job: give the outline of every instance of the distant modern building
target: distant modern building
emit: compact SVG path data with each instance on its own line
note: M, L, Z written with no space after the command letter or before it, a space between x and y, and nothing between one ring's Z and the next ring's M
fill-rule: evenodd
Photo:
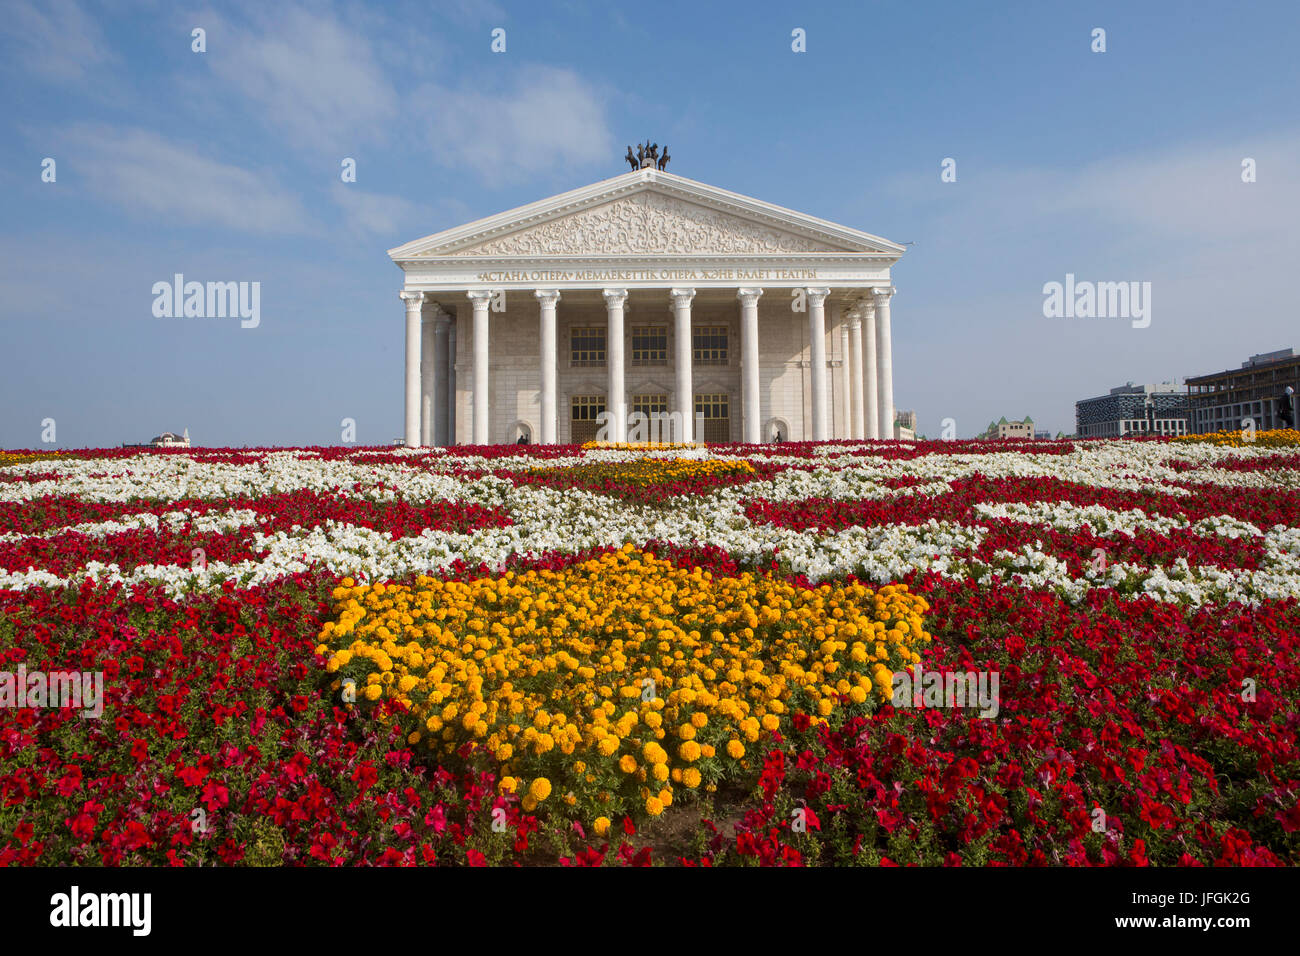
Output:
M1291 348L1251 356L1240 368L1186 378L1186 388L1190 411L1192 433L1201 434L1242 428L1242 421L1250 418L1261 431L1287 427L1278 416L1278 400L1288 385L1300 392L1300 356Z
M1173 383L1163 383L1138 385L1130 382L1112 389L1105 395L1076 402L1076 435L1080 438L1117 438L1137 436L1174 436L1187 434L1189 430L1188 400L1184 387Z
M1036 430L1034 433L1034 440L1050 440L1052 437L1050 430Z

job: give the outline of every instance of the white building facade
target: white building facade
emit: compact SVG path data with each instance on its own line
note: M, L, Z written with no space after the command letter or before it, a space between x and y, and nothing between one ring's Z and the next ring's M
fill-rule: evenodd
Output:
M411 242L388 252L405 276L405 445L583 442L598 437L723 442L891 438L894 424L890 269L905 249L884 239L652 168L645 168ZM644 423L661 419L674 425L672 433L646 434Z

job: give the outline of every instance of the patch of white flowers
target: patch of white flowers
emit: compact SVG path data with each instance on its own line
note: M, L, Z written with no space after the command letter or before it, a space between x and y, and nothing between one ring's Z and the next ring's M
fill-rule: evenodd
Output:
M1297 470L1238 472L1207 467L1224 460L1278 452L1197 445L1109 442L1082 445L1066 456L999 452L889 460L863 455L863 445L825 445L812 457L782 455L777 445L764 460L795 466L771 478L674 500L670 508L647 508L582 490L516 484L490 474L470 479L456 472L563 468L587 461L630 461L643 453L605 448L553 459L516 455L488 459L445 449L377 451L331 461L305 451L253 453L236 462L211 462L182 455L142 455L127 459L44 461L13 467L9 472L56 472L59 478L0 483L0 501L31 501L47 495L73 495L94 502L252 497L302 490L379 501L448 500L504 508L514 524L462 533L431 531L396 540L383 532L336 521L255 537L255 546L268 552L259 561L137 567L125 572L115 564L91 563L69 579L38 569L0 573L0 588L61 587L85 578L128 584L161 584L174 596L233 580L246 587L319 567L371 581L445 569L456 563L500 569L512 555L534 556L656 540L683 546L716 545L744 564L766 565L774 560L814 581L849 573L883 584L920 568L955 578L992 579L1054 592L1075 603L1097 586L1190 604L1286 597L1300 593L1300 529L1277 526L1269 531L1225 515L1190 523L1179 517L1066 503L977 504L976 515L1074 531L1087 527L1100 536L1188 530L1198 535L1262 538L1264 557L1258 570L1190 566L1184 558L1157 568L1119 562L1072 577L1065 562L1035 546L999 552L985 562L972 557L988 529L932 520L920 525L853 526L837 532L799 531L747 519L747 502L885 499L946 493L953 481L969 478L1049 478L1113 489L1192 493L1168 482L1189 481L1254 487L1297 488ZM72 531L96 537L133 529L178 528L188 524L200 532L222 534L259 523L253 510L234 509L197 515L185 510L44 530L41 537ZM733 459L739 456L693 448L691 457ZM887 481L902 478L921 479L919 484L894 489ZM682 451L651 451L655 457L682 457ZM1192 473L1171 466L1180 461L1197 466ZM417 466L391 463L393 454ZM25 537L6 532L0 542Z

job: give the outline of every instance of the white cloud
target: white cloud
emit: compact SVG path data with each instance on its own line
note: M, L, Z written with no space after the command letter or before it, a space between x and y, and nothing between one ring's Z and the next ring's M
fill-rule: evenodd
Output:
M81 78L88 68L110 60L105 40L99 28L74 0L44 0L39 5L26 0L6 4L4 15L0 17L0 34L14 42L19 52L18 59L24 70L59 80L76 80Z
M218 23L209 34L209 61L218 78L263 109L267 124L283 133L290 144L346 150L361 136L383 136L387 126L398 117L397 94L375 61L368 39L330 14L317 14L297 6L273 6L276 19L251 26Z
M60 174L67 173L70 182L83 175L95 194L132 212L167 222L219 226L255 233L302 233L309 229L309 219L296 196L284 192L273 176L216 161L187 146L175 144L150 131L99 126L79 126L62 135Z
M401 234L404 229L416 223L424 212L421 206L400 197L362 191L355 186L338 181L332 185L331 197L343 212L346 221L351 230L389 237L395 243L403 241Z
M483 92L476 89L453 90L441 87L426 87L417 92L412 102L425 105L431 116L431 137L435 160L447 166L472 169L486 182L520 181L538 176L538 172L611 160L613 147L602 98L595 89L570 70L534 66L521 69L512 88L501 92Z

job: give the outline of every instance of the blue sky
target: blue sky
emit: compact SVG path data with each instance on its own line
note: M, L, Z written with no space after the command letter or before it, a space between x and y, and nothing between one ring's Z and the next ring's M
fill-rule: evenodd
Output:
M342 417L355 418L359 443L385 444L402 432L402 277L385 250L413 239L622 172L625 145L648 138L671 146L672 172L913 245L894 271L895 405L917 410L920 430L936 438L947 416L965 438L1000 416L1032 415L1042 428L1073 431L1073 402L1127 381L1164 381L1235 366L1253 353L1300 345L1292 278L1300 255L1300 119L1300 7L1293 2L747 3L177 3L7 0L0 22L0 329L0 447L40 447L43 419L56 420L58 447L109 446L187 427L197 445L337 444ZM152 285L174 275L261 282L261 321L154 319ZM1044 318L1043 283L1077 279L1151 282L1152 320ZM341 158L357 159L357 183L340 183ZM957 182L940 182L940 162L956 159ZM807 31L807 53L791 52L793 28ZM193 28L206 30L207 53L191 52ZM490 52L495 27L506 29L506 53ZM56 182L41 182L43 158L56 159ZM1255 159L1257 182L1242 183L1241 162ZM1091 51L1095 27L1106 29L1106 53Z

